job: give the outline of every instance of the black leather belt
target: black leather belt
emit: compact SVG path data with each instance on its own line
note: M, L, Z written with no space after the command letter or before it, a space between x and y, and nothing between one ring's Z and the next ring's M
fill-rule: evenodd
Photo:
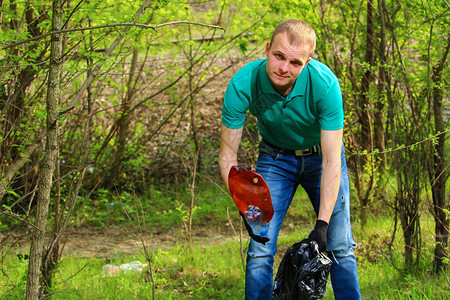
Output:
M299 156L303 156L317 154L321 154L321 148L320 144L318 144L307 149L297 150L292 150L282 149L273 145L269 143L265 140L263 140L263 144L264 143L275 151L281 154L294 155Z

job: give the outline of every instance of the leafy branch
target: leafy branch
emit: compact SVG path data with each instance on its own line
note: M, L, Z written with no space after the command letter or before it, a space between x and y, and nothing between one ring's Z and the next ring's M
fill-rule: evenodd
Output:
M348 155L348 157L355 156L353 155L366 156L377 155L389 153L406 149L412 149L419 145L428 141L437 139L440 136L450 132L450 128L446 130L438 133L434 135L410 145L400 145L394 149L392 148L388 148L383 151L379 151L379 149L375 149L371 152L369 154L369 152L365 150L361 152Z
M155 25L150 25L139 23L121 22L123 23L113 23L94 26L83 27L79 28L69 28L58 30L50 31L44 34L40 35L18 42L3 47L3 49L6 49L37 40L56 34L73 32L93 30L106 28L128 26L133 26L147 29L151 29L158 33L157 29L162 27L174 25L191 25L202 26L221 30L226 31L226 29L220 26L189 21L173 21Z

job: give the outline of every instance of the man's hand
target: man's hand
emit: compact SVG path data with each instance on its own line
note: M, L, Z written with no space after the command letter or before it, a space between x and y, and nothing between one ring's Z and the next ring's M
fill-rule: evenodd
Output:
M327 247L327 235L328 223L322 220L317 220L314 228L309 235L308 239L316 241L319 247L319 252L321 252L326 251Z

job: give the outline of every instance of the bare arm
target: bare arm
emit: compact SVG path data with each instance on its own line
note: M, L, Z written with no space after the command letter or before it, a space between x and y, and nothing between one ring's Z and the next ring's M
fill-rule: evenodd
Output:
M321 130L321 146L323 158L322 165L322 172L320 192L320 205L318 219L329 223L335 204L340 186L341 166L341 153L343 129L331 131L325 130Z
M242 138L243 128L235 129L231 129L222 124L221 129L221 138L219 158L219 166L222 179L228 190L228 175L230 170L233 165L237 165L237 154L240 143Z

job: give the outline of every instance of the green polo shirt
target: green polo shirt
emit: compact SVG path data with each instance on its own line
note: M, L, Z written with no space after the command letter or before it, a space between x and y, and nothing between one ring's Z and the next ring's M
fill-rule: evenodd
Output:
M233 129L240 128L244 125L247 109L257 118L258 129L261 137L270 143L281 148L291 150L305 149L320 143L320 130L337 130L343 128L344 122L344 116L342 98L339 82L337 78L327 66L312 58L299 75L292 90L287 97L283 97L273 89L266 71L266 58L249 63L241 69L232 77L225 94L222 112L222 123L227 127Z

